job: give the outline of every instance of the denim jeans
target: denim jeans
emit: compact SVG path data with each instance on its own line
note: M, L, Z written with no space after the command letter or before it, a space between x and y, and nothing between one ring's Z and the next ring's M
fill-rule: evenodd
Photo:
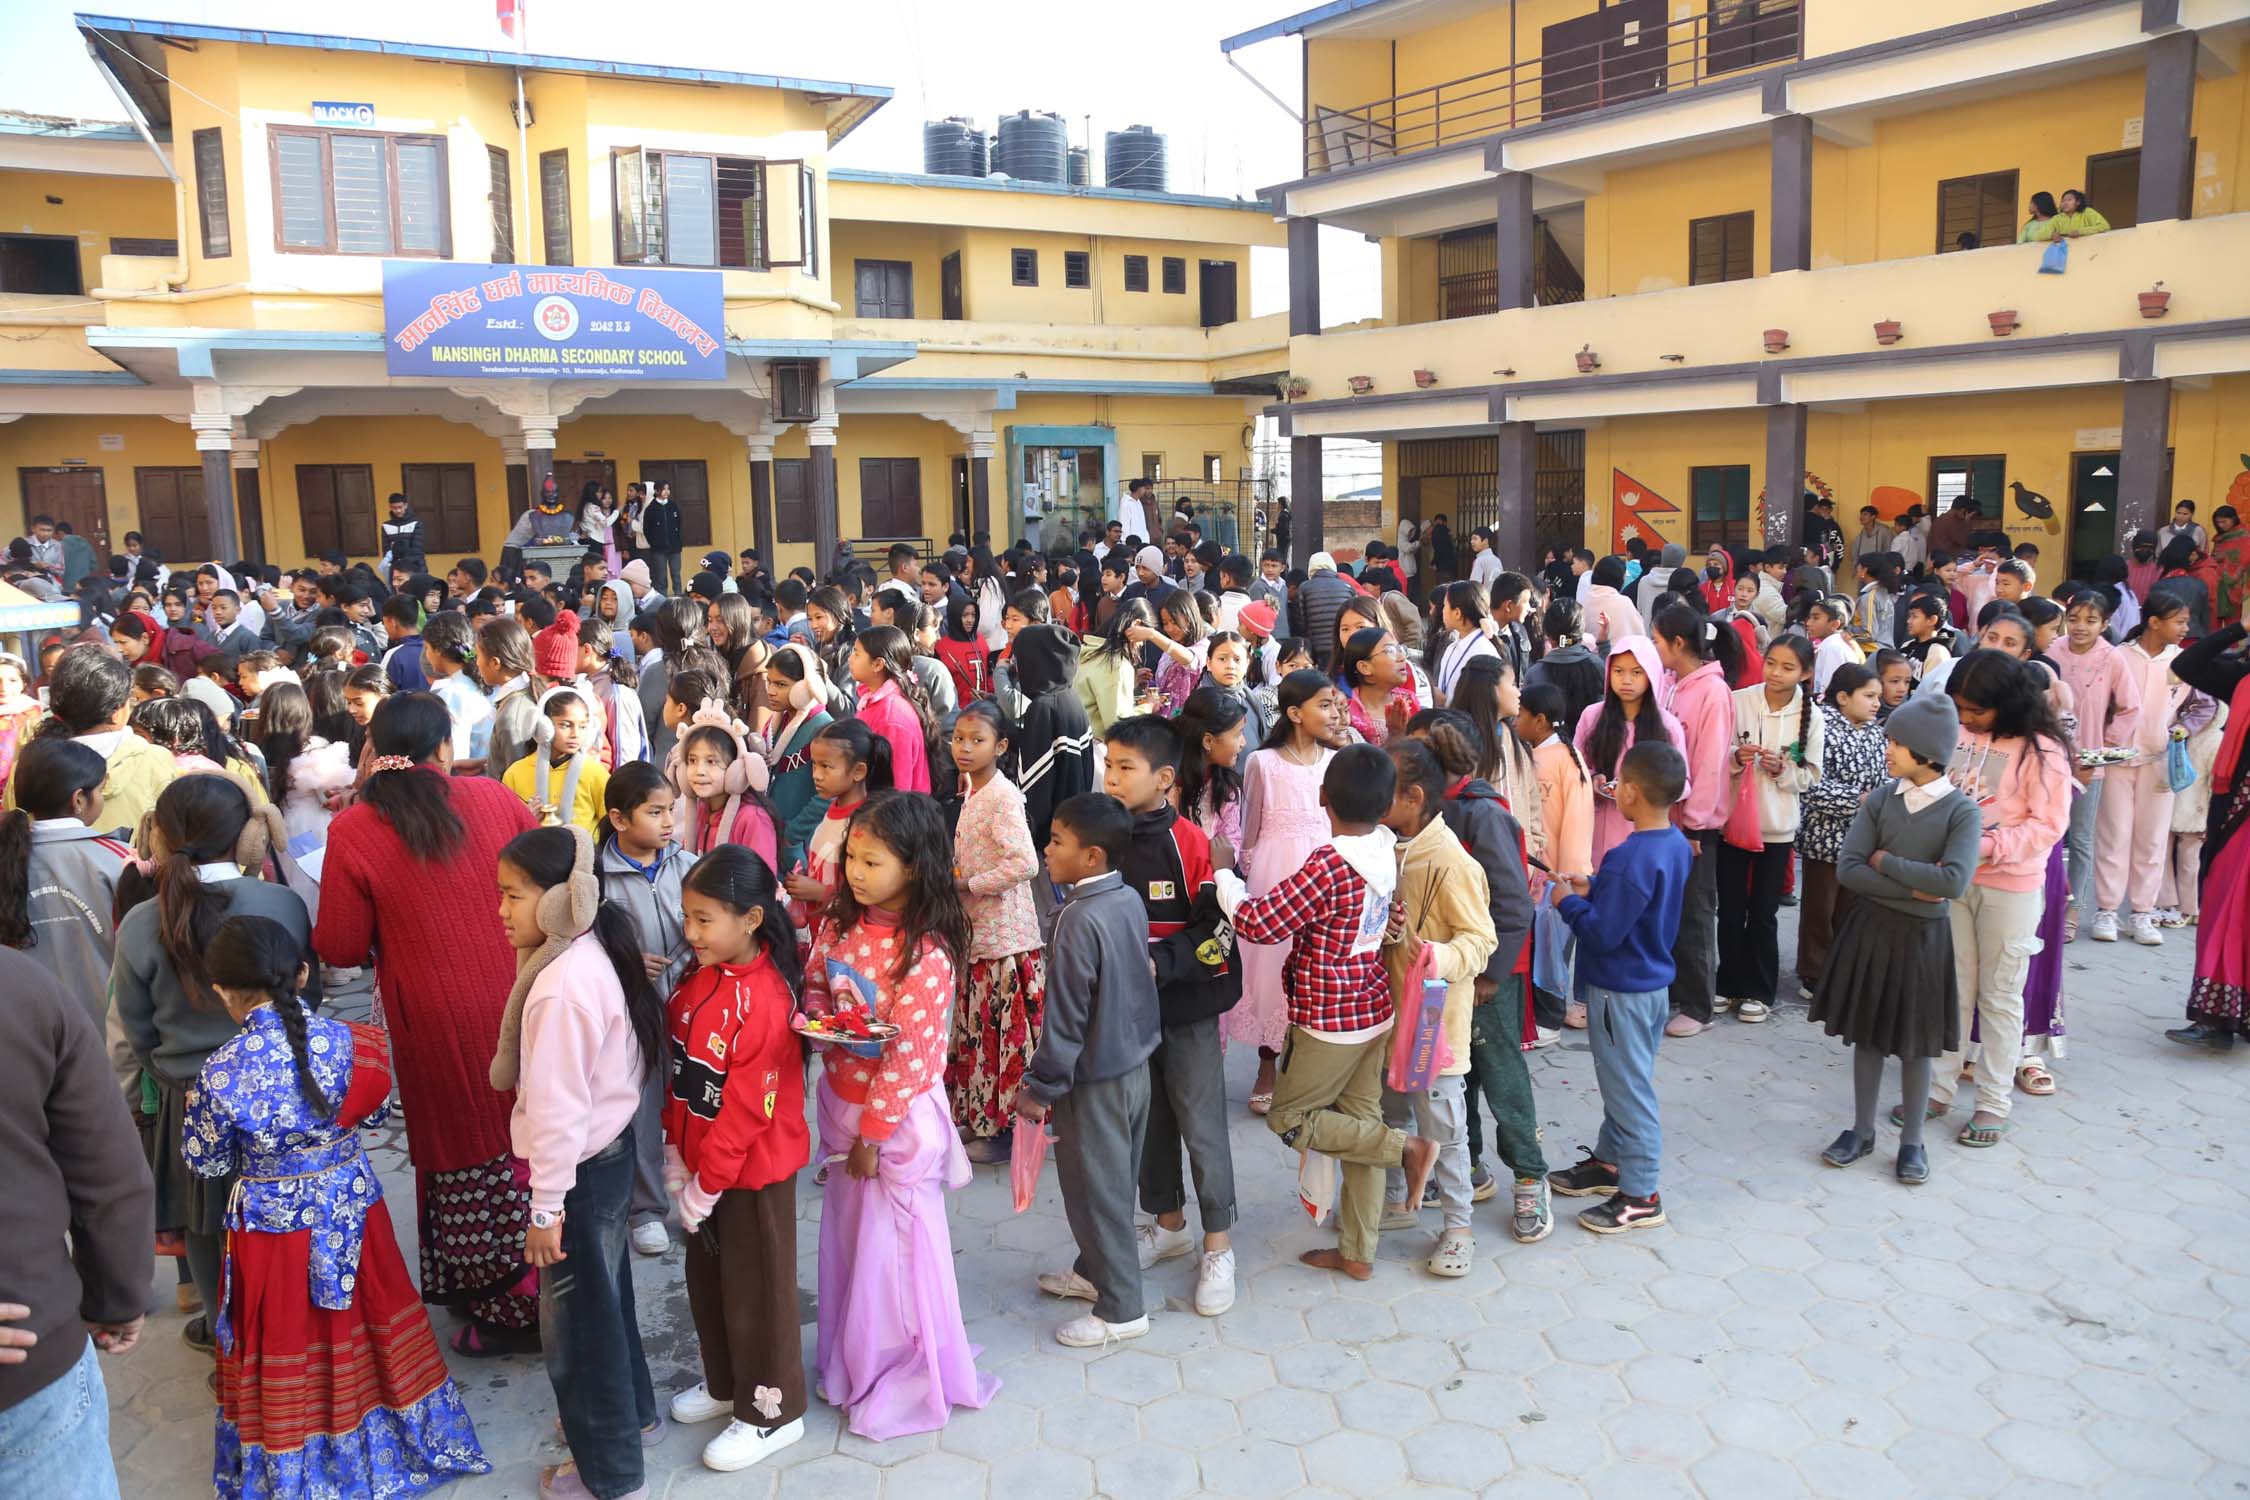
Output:
M2095 895L2096 862L2094 855L2095 837L2104 782L2098 778L2092 784L2080 788L2075 796L2066 832L2066 867L2074 917L2085 918L2096 908Z
M1646 1197L1658 1191L1662 1143L1659 1104L1652 1074L1669 1012L1667 992L1622 993L1591 985L1579 979L1577 997L1588 1006L1588 1032L1604 1114L1594 1154L1618 1168L1620 1191L1629 1196Z
M634 1172L634 1134L630 1127L577 1168L576 1184L566 1196L561 1247L566 1257L540 1274L540 1315L545 1358L566 1441L584 1485L599 1500L612 1500L638 1490L645 1483L641 1429L656 1420L657 1408L637 1324L630 1270L628 1211Z
M87 1338L80 1360L59 1378L20 1403L0 1411L0 1493L18 1496L68 1497L72 1500L118 1500L119 1490L109 1444L109 1414L106 1391L94 1344Z

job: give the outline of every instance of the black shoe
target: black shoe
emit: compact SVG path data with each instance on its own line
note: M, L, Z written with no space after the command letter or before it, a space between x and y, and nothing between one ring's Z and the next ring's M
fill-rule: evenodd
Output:
M1901 1184L1918 1185L1929 1181L1930 1169L1926 1150L1923 1145L1901 1145L1896 1166L1896 1175Z
M1549 1172L1548 1179L1552 1191L1567 1196L1606 1196L1619 1191L1619 1175L1616 1166L1598 1161L1591 1151L1582 1151L1582 1159L1571 1168Z
M1633 1198L1619 1191L1597 1206L1581 1211L1577 1217L1581 1226L1595 1233L1614 1234L1640 1228L1662 1226L1667 1220L1658 1194L1652 1194L1644 1198Z
M1842 1168L1853 1164L1871 1154L1874 1146L1872 1138L1862 1138L1853 1130L1847 1130L1839 1135L1833 1143L1821 1153L1822 1160L1832 1167Z
M2226 1052L2234 1046L2235 1036L2233 1030L2201 1023L2196 1023L2180 1028L2168 1030L2164 1033L2168 1039L2186 1046L2197 1047L2213 1052Z
M217 1347L209 1316L199 1316L188 1321L182 1328L182 1338L188 1347L206 1355L215 1355Z

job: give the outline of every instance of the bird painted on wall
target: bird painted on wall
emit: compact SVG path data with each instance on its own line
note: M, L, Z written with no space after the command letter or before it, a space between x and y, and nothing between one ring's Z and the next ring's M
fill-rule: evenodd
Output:
M2029 489L2021 481L2010 481L2010 486L2016 505L2023 514L2031 519L2048 520L2053 518L2055 513L2051 501L2046 497Z

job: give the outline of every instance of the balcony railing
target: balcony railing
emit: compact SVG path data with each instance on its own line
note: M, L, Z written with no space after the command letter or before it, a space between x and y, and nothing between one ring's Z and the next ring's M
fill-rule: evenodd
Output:
M1306 124L1305 171L1308 176L1460 143L1645 97L1674 92L1800 57L1802 42L1802 0L1710 0L1705 12L1673 20L1665 15L1666 0L1626 0L1547 28L1540 56L1344 109L1315 105Z

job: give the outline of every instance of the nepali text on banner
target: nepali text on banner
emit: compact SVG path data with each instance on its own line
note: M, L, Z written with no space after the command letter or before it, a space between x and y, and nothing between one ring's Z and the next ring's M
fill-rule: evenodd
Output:
M719 272L386 261L382 267L386 366L391 375L453 377L558 377L723 380L725 373L722 281Z

